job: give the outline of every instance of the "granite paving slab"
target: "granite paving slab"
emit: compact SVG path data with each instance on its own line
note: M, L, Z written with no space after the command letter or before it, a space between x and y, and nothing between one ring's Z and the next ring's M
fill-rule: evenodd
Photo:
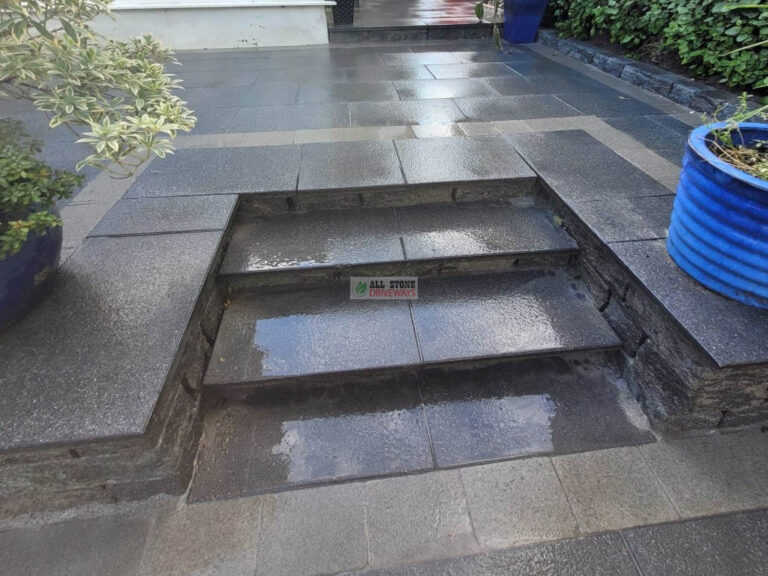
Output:
M227 86L196 88L188 88L181 94L184 100L188 102L193 110L198 107L252 107L257 106L295 104L299 85L295 82L269 82L259 81L254 86L238 87Z
M385 66L417 65L446 64L457 63L461 61L449 52L433 51L435 52L404 53L398 54L394 53L388 54L382 54L381 58Z
M350 113L348 103L336 103L334 104L313 104L279 105L266 107L244 108L238 109L231 120L228 131L233 132L253 132L328 128L345 127L350 125Z
M321 67L303 68L286 68L270 70L264 70L257 72L260 81L271 82L319 82L344 81L348 79L347 70L349 69L333 66L319 66Z
M520 120L547 117L563 117L580 115L578 111L551 95L547 94L539 95L525 95L501 97L479 98L459 98L454 101L470 121Z
M196 135L209 134L221 134L239 130L233 128L233 123L238 111L237 108L227 107L212 106L208 107L196 107L194 113L197 120L195 127L191 130L190 134Z
M419 359L407 301L350 300L348 286L330 288L266 294L238 299L225 311L205 380L207 385L246 384L275 378L323 374L415 364Z
M604 86L600 91L581 92L568 91L557 94L560 99L576 109L583 114L601 116L631 116L659 114L661 110L616 90Z
M628 134L652 150L669 150L678 149L681 154L684 149L690 127L686 127L687 131L683 134L668 128L654 120L658 116L620 116L618 117L603 117L602 120L618 130Z
M353 212L332 210L270 217L241 223L235 226L230 244L220 270L221 274L233 274L291 268L345 265L404 260L404 255L398 232L398 225L393 209L361 209Z
M615 199L610 202L598 201L583 202L577 201L569 203L570 207L589 228L605 243L666 238L675 195L621 199Z
M3 425L0 448L5 449L142 435L159 395L222 236L222 232L200 232L152 236L87 239L60 269L56 287L50 297L24 319L0 335L0 356L4 357L5 367L0 374L0 419Z
M537 58L534 54L526 50L516 49L510 46L505 46L503 52L495 49L479 50L464 50L451 52L460 62L474 63L497 62L530 61Z
M577 130L556 132L511 134L506 136L522 156L555 192L567 202L577 201L610 200L622 198L669 195L669 190L664 186L585 132ZM557 158L556 163L551 160Z
M655 115L647 116L646 118L683 137L687 140L688 137L693 128L690 124L683 121L670 114L663 114L661 115ZM700 118L692 113L691 114L696 124L700 124L701 122Z
M592 537L542 544L525 546L507 550L451 559L437 560L431 562L365 572L370 576L444 576L448 574L452 576L507 576L511 574L517 576L537 576L544 574L555 576L594 576L597 569L600 573L615 576L639 576L631 556L624 545L621 536L617 534L606 534Z
M467 63L455 64L431 64L426 66L435 78L440 79L479 78L495 76L512 76L516 74L506 64L502 63L490 62L492 63L475 63L471 64Z
M551 352L612 348L620 342L607 325L589 297L585 287L569 278L564 272L527 270L508 274L422 281L418 299L412 302L413 318L420 350L425 363L474 358L505 356L524 356Z
M186 89L193 88L227 86L250 86L254 84L260 73L256 71L243 71L217 70L199 71L195 72L182 68L182 70L171 70L182 82L182 86Z
M352 67L344 69L347 79L351 81L380 81L387 80L389 81L402 80L433 79L434 77L425 65L405 65L406 66L368 67Z
M404 140L394 141L407 183L459 182L489 180L501 180L514 179L528 182L532 185L536 176L515 150L504 137L481 137L471 138L460 137L456 138L435 138Z
M121 199L115 204L89 234L89 236L115 236L211 230L222 230L226 228L234 211L237 201L237 195L216 195L210 196Z
M565 92L595 91L601 89L605 86L585 76L562 75L541 73L522 76L507 76L489 79L489 84L498 92L504 95L529 94L549 94Z
M372 81L368 82L348 81L346 82L312 83L306 83L301 85L298 96L298 103L328 103L370 101L398 101L398 93L390 81Z
M465 465L470 463L536 454L562 454L653 442L654 438L638 407L627 390L619 387L598 371L591 373L570 366L560 358L521 362L479 369L454 371L434 370L420 374L426 415L438 467Z
M250 445L237 454L241 466L248 470L236 492L240 494L250 494L292 486L369 477L431 469L433 462L426 425L420 403L419 388L413 376L406 375L381 382L366 380L329 387L317 387L258 393L249 399L244 410L249 414L248 424L229 431L228 438L232 441L241 436L250 439ZM219 498L223 495L214 488L223 483L228 470L208 465L197 473L192 490L192 499ZM207 460L215 459L215 454L207 454L205 446L200 457ZM221 448L219 442L210 452Z
M357 188L403 184L404 180L397 154L392 141L370 141L366 142L343 142L308 144L302 145L298 187L299 191L328 189Z
M349 109L352 126L393 126L428 124L452 123L464 120L465 116L452 100L441 99L422 101L406 101L375 103L349 103Z
M649 292L702 347L720 367L765 363L768 359L768 311L744 305L719 295L704 288L678 268L668 255L664 239L612 244L611 248L616 255L632 272Z
M449 205L414 206L396 209L407 259L424 259L448 256L461 256L509 253L560 251L572 251L577 249L576 243L560 228L556 227L549 216L540 209L513 206L497 203L461 203Z
M415 100L439 98L496 96L500 94L482 80L472 79L446 79L436 80L420 80L398 81L393 83L401 100Z
M299 167L300 147L291 145L206 149L183 149L164 159L153 161L126 193L125 198L202 195L289 191L295 190Z
M646 576L659 576L671 574L682 576L718 576L724 574L747 576L764 574L768 559L768 512L762 511L639 528L623 532L624 536L642 574Z

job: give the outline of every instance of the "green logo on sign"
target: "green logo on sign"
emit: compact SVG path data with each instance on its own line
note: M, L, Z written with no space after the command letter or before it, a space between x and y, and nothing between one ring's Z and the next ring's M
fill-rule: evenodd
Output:
M367 289L367 283L365 282L360 281L355 288L356 293L361 295L365 293Z

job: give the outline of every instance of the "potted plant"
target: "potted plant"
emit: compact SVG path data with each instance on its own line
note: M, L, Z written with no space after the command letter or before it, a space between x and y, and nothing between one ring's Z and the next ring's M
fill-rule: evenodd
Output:
M64 3L46 0L6 0L0 7L0 98L21 98L30 100L49 117L49 127L66 126L92 147L91 154L78 163L77 168L90 165L106 169L114 176L126 177L152 155L163 157L174 150L171 141L179 131L189 131L196 121L185 103L172 91L179 87L179 81L165 71L165 62L172 60L170 53L148 35L125 43L114 41L94 33L88 24L96 17L109 14L109 0L72 0ZM25 137L16 126L4 138L0 174L0 286L1 326L19 315L16 303L24 310L43 293L58 262L61 228L54 204L57 198L67 197L80 180L70 174L51 171L33 157L40 145ZM34 290L29 288L30 276L36 282Z
M29 137L19 121L0 120L0 330L8 326L44 297L50 289L59 260L62 243L61 221L56 206L56 200L70 197L74 189L81 183L82 177L71 173L52 170L34 156L41 151L40 141Z
M670 256L688 274L705 286L719 293L749 305L768 309L768 124L753 121L768 119L768 106L750 111L744 95L740 110L727 121L705 125L693 130L688 140L671 220L667 245Z
M354 0L336 0L336 2L332 9L334 24L339 25L352 25L354 22L354 7L355 3Z

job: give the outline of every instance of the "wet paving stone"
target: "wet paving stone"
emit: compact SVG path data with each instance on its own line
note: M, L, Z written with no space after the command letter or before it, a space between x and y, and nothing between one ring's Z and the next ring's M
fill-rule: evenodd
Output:
M549 74L533 74L525 76L508 76L488 79L488 83L498 92L504 95L529 94L549 94L561 92L599 90L603 85L596 81L584 76L577 76Z
M345 103L321 104L313 104L279 105L264 107L239 108L234 115L229 125L228 132L252 132L330 128L345 127L350 125L349 118L349 106Z
M407 259L421 259L457 256L523 252L528 251L564 251L576 249L576 244L562 229L556 228L547 214L539 209L496 204L477 203L410 207L397 209Z
M642 240L663 238L667 237L671 214L674 202L674 195L616 199L609 203L601 201L585 202L572 202L570 206L583 222L594 231L599 238L605 242L618 242L632 240Z
M309 190L370 187L403 184L404 180L395 148L391 141L370 141L368 142L343 142L308 144L302 145L298 190Z
M394 209L355 210L353 217L348 211L321 211L298 215L294 214L265 218L238 224L234 230L229 248L222 264L221 274L233 274L291 268L343 265L403 260L404 256L398 232Z
M560 359L543 359L472 370L447 371L443 370L425 371L420 377L428 422L438 467L445 467L534 454L559 454L654 442L653 437L639 409L626 391L619 388L608 378L612 375L572 366Z
M374 103L350 103L349 107L352 126L395 126L429 124L443 124L452 123L464 120L465 116L452 100L444 99L435 99L424 101L406 101Z
M413 65L448 64L461 62L452 53L436 51L434 52L407 53L395 54L382 54L381 57L385 66Z
M564 272L527 270L512 274L432 280L421 282L418 300L412 302L413 317L420 349L425 362L501 356L529 355L542 352L616 347L619 342L589 298L585 287L570 280Z
M434 77L426 67L422 65L407 65L403 66L373 67L353 67L345 69L346 78L351 81L380 81L387 80L391 81L402 80L433 79Z
M461 98L456 100L457 105L469 120L477 121L520 120L549 117L563 117L580 115L578 111L549 94L536 94L490 98Z
M395 87L401 100L413 100L443 98L496 96L500 94L482 80L470 79L447 79L443 80L423 80L401 81L395 82Z
M228 406L223 412L236 411L241 425L231 429L229 442L238 442L239 438L251 439L237 453L242 469L247 469L246 477L239 476L236 487L229 487L227 477L231 471L229 466L201 466L193 483L192 499L209 499L217 497L216 488L225 488L228 492L251 493L289 486L346 479L369 477L431 469L433 461L417 383L413 376L405 375L384 381L369 379L339 386L257 392L243 405ZM200 462L214 461L226 440L218 429L216 442L201 451Z
M310 83L302 84L298 94L298 103L328 103L370 101L393 101L398 100L398 93L390 82L373 82L344 82Z
M602 116L630 116L658 114L659 110L619 91L603 86L599 91L583 92L567 91L556 96L583 114Z
M483 63L439 64L433 64L426 66L435 78L440 79L479 78L498 76L512 76L517 74L503 63L490 62L492 63Z

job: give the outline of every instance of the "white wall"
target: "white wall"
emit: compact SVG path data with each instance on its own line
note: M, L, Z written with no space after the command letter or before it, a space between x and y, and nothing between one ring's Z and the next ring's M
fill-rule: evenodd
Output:
M267 0L166 0L116 0L112 5L113 18L100 17L93 25L96 30L114 39L127 39L147 33L151 33L166 45L176 50L229 48L267 46L292 46L328 43L327 22L324 8L335 3L321 0L283 0L279 2Z

